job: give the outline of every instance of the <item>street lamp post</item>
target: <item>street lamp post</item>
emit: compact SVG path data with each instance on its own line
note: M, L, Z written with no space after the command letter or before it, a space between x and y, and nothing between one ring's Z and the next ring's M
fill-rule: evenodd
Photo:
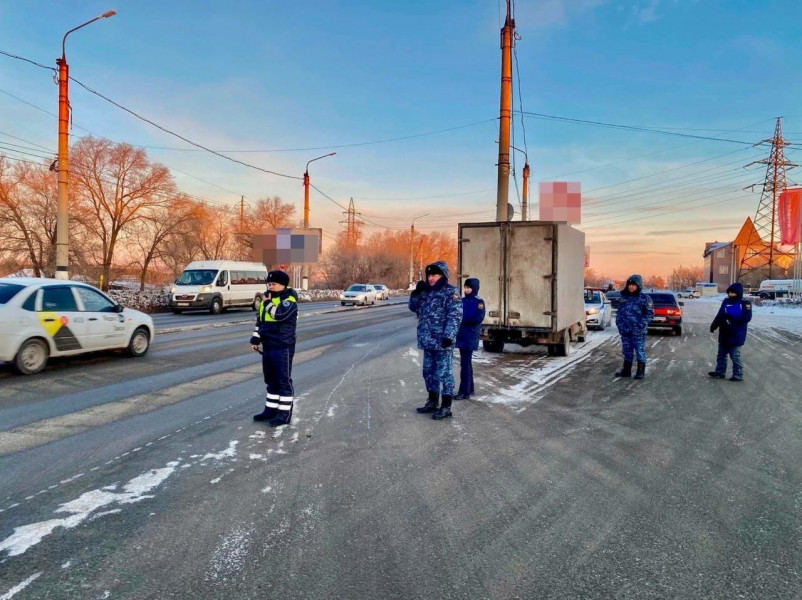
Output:
M304 193L304 212L303 225L304 229L309 229L309 194L310 180L308 170L310 163L330 156L336 155L336 151L313 159L307 162L303 177ZM302 266L302 290L308 290L308 266L305 262Z
M66 32L62 41L62 55L56 62L59 68L58 84L59 88L58 158L58 194L56 236L56 279L69 279L69 228L68 164L69 141L68 135L69 123L69 104L68 91L69 69L66 59L65 50L66 39L69 34L100 19L107 18L115 15L117 11L111 10Z
M410 234L410 258L409 275L410 287L415 283L414 276L414 237L415 233L414 222L417 219L424 217L429 216L429 212L415 217L412 220Z

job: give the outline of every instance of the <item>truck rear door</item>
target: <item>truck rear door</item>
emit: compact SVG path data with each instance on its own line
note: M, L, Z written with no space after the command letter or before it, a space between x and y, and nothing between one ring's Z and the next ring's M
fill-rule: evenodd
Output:
M459 261L461 276L460 286L462 286L467 278L478 278L480 282L480 297L484 300L486 307L486 317L483 323L491 325L499 325L503 323L503 302L501 280L503 269L502 241L500 228L496 226L468 225L460 226Z
M508 290L507 299L507 325L551 329L553 321L551 313L553 305L552 290L553 265L554 229L552 225L535 225L530 222L507 228L506 246Z

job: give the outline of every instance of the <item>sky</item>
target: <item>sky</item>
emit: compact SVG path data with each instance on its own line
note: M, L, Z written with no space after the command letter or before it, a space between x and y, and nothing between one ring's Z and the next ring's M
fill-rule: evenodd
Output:
M367 234L385 229L408 230L414 217L416 230L456 233L456 223L495 220L500 67L499 31L505 17L503 0L244 1L64 0L0 0L0 50L54 68L63 33L112 8L118 13L71 34L65 46L72 78L163 128L249 166L203 151L119 108L72 82L73 137L93 135L144 147L150 158L169 167L180 189L211 204L233 206L277 195L303 212L302 176L308 160L334 151L338 154L311 163L310 226L324 228L324 247L343 229L344 211L352 197ZM761 194L743 187L764 181L765 165L744 166L768 156L769 147L752 145L772 136L778 115L788 141L802 143L802 43L797 33L802 7L798 0L515 0L517 34L514 80L513 169L509 200L519 215L524 155L531 166L530 212L537 219L539 181L579 181L583 196L582 223L594 272L621 280L631 273L666 276L677 266L703 266L704 242L732 240L747 217L754 217ZM49 70L0 54L0 151L15 159L51 161L57 146L57 90ZM802 146L789 146L788 159L802 159Z

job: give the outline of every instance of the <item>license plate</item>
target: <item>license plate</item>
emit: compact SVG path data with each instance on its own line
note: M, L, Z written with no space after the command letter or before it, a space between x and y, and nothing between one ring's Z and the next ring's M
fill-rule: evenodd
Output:
M178 301L177 306L181 307L182 306L188 306L191 304L188 302L179 302Z
M662 317L658 316L659 317L655 317L654 320L660 322L664 322L666 321L666 317Z

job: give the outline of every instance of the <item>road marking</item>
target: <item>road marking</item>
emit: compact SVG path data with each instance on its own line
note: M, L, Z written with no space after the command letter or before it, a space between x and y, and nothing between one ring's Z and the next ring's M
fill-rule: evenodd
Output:
M176 385L150 394L138 395L22 426L0 433L0 457L63 439L76 434L129 417L142 414L207 393L211 390L223 389L261 375L261 362L230 372L221 373ZM324 345L296 354L293 364L298 364L320 357L331 345ZM123 456L131 454L127 451Z

